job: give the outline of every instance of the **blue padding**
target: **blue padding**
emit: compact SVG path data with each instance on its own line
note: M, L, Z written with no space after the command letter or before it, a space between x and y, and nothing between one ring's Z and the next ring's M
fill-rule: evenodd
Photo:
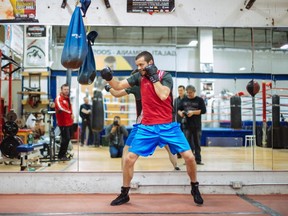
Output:
M43 146L44 143L37 143L32 145L24 144L17 146L17 151L20 152L29 152L34 150L34 148Z
M241 137L243 141L243 143L245 139L245 135L252 135L252 130L239 129L223 128L203 128L202 130L201 145L206 145L206 138L211 137ZM243 144L244 146L244 142Z

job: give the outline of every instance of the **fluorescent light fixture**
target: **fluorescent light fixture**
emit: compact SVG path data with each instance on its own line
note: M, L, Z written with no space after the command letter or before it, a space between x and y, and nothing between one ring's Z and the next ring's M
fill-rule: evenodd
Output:
M279 48L281 49L288 49L288 44L284 44L284 45Z
M247 69L245 67L241 67L240 69L239 67L239 71L243 71Z
M198 43L198 41L197 40L194 40L190 41L191 42L187 45L189 46L196 47Z

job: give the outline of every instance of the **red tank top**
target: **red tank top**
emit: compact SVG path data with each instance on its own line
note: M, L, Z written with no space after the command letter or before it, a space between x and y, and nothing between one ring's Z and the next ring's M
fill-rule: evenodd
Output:
M141 123L145 125L149 125L162 124L171 123L172 121L172 99L171 94L168 96L166 100L162 101L157 95L154 89L153 83L147 78L145 76L141 78L141 94L142 100L143 118ZM160 81L163 77L165 72L164 71L159 70L157 71Z

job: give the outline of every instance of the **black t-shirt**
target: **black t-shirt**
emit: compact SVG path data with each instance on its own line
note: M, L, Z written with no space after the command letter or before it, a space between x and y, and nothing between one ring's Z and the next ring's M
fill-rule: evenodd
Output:
M140 87L135 85L136 86L134 86L130 88L125 89L126 93L129 94L133 94L135 98L136 106L137 118L139 117L142 111L142 103L141 98Z
M90 114L86 114L81 111L83 108L87 110L91 110L92 106L89 104L82 104L80 107L80 116L82 119L83 120L90 120Z
M178 109L182 111L201 110L201 113L200 115L193 115L190 117L186 117L187 119L187 123L186 128L192 128L190 127L201 129L201 114L206 114L206 108L204 100L201 97L197 96L192 99L187 98L189 97L184 97L180 102Z

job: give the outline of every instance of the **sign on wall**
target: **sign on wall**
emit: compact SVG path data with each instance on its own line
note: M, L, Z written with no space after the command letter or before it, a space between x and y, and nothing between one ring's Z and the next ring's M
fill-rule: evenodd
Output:
M36 0L2 0L0 6L0 21L7 23L11 22L15 23L16 22L22 23L20 22L39 22L36 18Z
M47 30L46 26L42 25L35 25L31 26L26 26L25 29L25 34L24 65L25 69L27 68L31 68L48 67L48 55L49 57L48 50L49 52L48 45L48 37Z
M151 1L147 0L127 0L127 12L135 13L139 13L143 12L145 13L164 12L170 12L174 11L175 7L175 0L155 0Z

